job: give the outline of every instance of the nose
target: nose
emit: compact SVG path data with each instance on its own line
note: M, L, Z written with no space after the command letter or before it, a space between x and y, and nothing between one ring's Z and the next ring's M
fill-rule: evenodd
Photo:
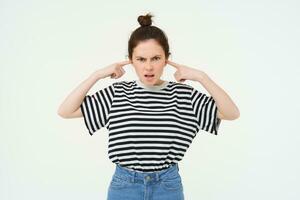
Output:
M152 62L147 62L145 65L145 69L148 70L152 70L153 68L152 64L150 63Z

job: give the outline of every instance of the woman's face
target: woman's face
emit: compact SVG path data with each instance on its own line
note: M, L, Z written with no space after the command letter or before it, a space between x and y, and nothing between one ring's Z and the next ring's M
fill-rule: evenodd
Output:
M143 41L138 44L134 49L132 55L132 65L133 65L138 76L141 82L142 82L146 85L159 85L163 83L163 80L160 79L161 75L162 75L164 66L167 64L164 51L162 47L157 43L155 39L148 39L150 40Z

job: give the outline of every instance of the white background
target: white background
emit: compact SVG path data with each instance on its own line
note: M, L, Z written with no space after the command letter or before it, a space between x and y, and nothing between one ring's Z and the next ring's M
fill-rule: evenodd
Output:
M300 139L298 127L299 111L299 63L299 1L278 1L257 0L245 1L230 0L194 1L72 1L62 0L46 1L15 1L1 0L0 5L0 97L0 200L30 199L35 200L70 199L74 200L85 199L94 200L105 199L108 186L115 168L107 156L108 133L105 127L90 137L82 118L72 119L63 119L57 115L57 109L67 95L93 72L112 63L125 60L127 53L127 42L132 31L139 26L137 16L150 12L154 15L153 24L164 30L169 39L172 61L205 71L214 81L228 93L240 110L241 115L239 119L232 121L222 120L218 136L202 131L198 134L179 165L186 199L224 200L283 199L295 200L300 198L299 185L299 145ZM126 74L118 80L107 78L98 81L88 93L92 93L116 81L137 79L133 66L129 65L125 67ZM162 79L175 81L174 75L175 69L168 65ZM185 81L206 93L199 82Z

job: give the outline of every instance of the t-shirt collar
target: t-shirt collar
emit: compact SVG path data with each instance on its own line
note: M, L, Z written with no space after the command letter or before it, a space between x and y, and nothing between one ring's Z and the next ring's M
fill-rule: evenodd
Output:
M138 79L134 81L138 84L137 85L145 89L150 90L158 90L162 89L167 86L168 82L169 81L164 81L162 84L158 85L150 85L152 86L146 85Z

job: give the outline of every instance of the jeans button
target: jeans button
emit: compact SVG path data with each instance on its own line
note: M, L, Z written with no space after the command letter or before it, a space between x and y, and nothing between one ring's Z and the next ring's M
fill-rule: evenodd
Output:
M147 179L145 180L150 180L152 178L149 176L144 177Z

